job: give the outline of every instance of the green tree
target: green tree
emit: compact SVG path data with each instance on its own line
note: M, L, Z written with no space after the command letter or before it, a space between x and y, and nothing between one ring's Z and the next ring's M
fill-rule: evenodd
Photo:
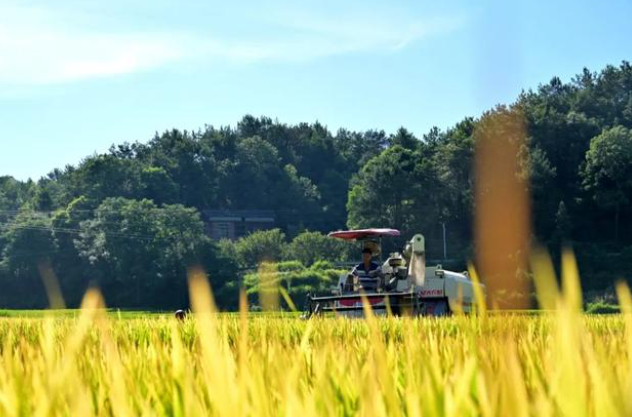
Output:
M114 198L105 200L96 211L94 218L81 223L82 233L76 243L79 253L95 267L94 274L107 299L117 300L117 305L129 307L181 306L187 302L187 267L194 265L205 267L205 258L211 257L213 248L204 232L204 226L196 210L178 205L166 205L160 208L147 199L139 201Z
M339 277L347 271L343 269L337 269L331 263L324 261L317 262L308 267L297 261L286 261L265 265L257 271L246 274L244 278L244 283L247 294L253 299L262 291L273 290L280 286L288 293L296 307L301 308L308 293L322 293L330 290L332 286L336 285Z
M235 156L228 173L233 181L225 181L223 191L231 207L269 209L273 207L273 200L275 196L270 192L283 177L283 172L281 168L278 152L274 146L258 137L250 137L238 143Z
M393 146L368 162L354 180L348 199L347 208L349 214L348 221L348 226L352 228L373 227L390 227L406 229L414 217L414 201L418 186L418 178L415 171L416 166L415 162L416 157L413 151L397 146Z
M275 262L280 260L285 250L286 242L284 233L278 229L258 231L254 232L238 240L235 244L235 248L240 264L244 267L255 267L264 262Z
M557 190L556 184L557 170L551 163L543 150L538 147L534 147L531 149L525 148L521 151L525 154L521 160L523 172L522 171L523 178L530 184L531 196L533 203L532 213L536 234L546 241L551 235L551 231L556 229L555 214L559 207L555 202L557 197L561 195Z
M556 214L555 219L555 225L554 238L559 241L564 241L570 239L572 235L572 221L567 210L566 206L563 201L560 201Z
M632 193L632 131L622 126L616 126L603 132L591 141L590 148L586 155L586 161L583 171L584 185L598 205L603 208L613 210L614 214L614 232L615 240L619 239L619 230L620 214L622 207L630 203L630 197Z
M16 211L28 201L28 195L30 187L28 183L21 182L9 176L0 176L0 210Z
M71 172L71 179L69 183L71 190L72 199L83 195L90 199L95 207L106 198L115 197L119 197L132 198L138 194L139 186L138 165L134 160L128 159L123 159L111 154L93 156L84 160L78 169Z
M342 262L358 259L358 245L341 240L332 238L318 232L305 231L296 236L287 246L284 256L285 260L299 260L303 265L310 266L319 261Z
M169 175L164 168L158 167L146 167L141 171L140 178L142 193L142 197L152 200L157 204L175 204L178 200L178 187L175 182L171 179Z
M60 232L54 232L55 243L58 249L56 255L52 260L54 269L61 272L58 276L65 301L68 307L78 307L90 283L87 272L90 265L88 261L80 256L75 243L81 228L81 222L91 219L93 214L89 200L82 196L73 200L66 208L55 211L52 217L52 226Z
M150 142L148 146L139 148L137 158L148 165L163 169L171 180L177 185L178 193L178 202L186 206L193 207L200 209L216 203L217 185L217 163L210 149L203 145L198 135L187 131L180 131L176 129L172 129L154 137Z
M419 140L410 132L404 127L400 127L397 132L393 135L389 139L391 146L400 146L406 149L412 150L416 150L419 144Z
M0 295L0 299L4 305L14 308L44 308L48 306L48 301L38 267L44 262L55 256L57 249L54 239L50 218L33 212L23 211L11 220L10 225L0 229L1 235L2 260L0 264L0 285L3 289Z
M378 155L389 146L389 139L384 131L371 130L364 132L353 132L346 129L340 129L337 133L334 142L336 148L344 162L344 166L349 173L355 173L369 160Z
M45 186L41 185L36 188L34 202L35 208L40 211L45 211L47 212L53 210L53 200L50 192Z
M422 223L418 222L418 227L426 233L430 233L439 222L450 222L449 233L454 236L453 241L458 242L462 246L471 239L474 179L472 174L474 157L474 143L473 132L476 124L472 118L466 118L444 134L435 129L426 136L426 141L421 151L422 156L417 165L420 177L425 179L425 187L422 197L425 206L419 208L423 212L422 219L428 220Z

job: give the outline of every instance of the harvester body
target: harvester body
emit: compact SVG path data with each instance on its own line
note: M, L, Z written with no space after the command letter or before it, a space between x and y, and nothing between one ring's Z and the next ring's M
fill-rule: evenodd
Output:
M476 303L475 286L484 294L485 289L483 285L472 282L466 272L461 273L445 270L439 265L430 267L426 266L425 238L420 234L416 234L406 245L401 253L396 252L391 254L378 270L368 274L357 273L355 269L351 273L341 276L331 296L309 296L307 301L306 316L328 312L334 312L341 315L360 318L364 313L364 303L367 302L376 315L392 314L397 315L422 315L443 316L458 311L466 313L472 311ZM380 252L381 247L380 243L383 236L399 236L399 231L392 229L365 229L329 233L333 237L362 241L365 247L371 248L375 254Z

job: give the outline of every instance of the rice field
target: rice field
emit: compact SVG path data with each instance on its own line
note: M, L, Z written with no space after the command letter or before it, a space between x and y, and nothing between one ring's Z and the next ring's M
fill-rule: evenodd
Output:
M202 415L307 416L313 415L420 416L600 416L632 415L632 306L628 289L622 285L618 287L623 314L604 316L587 316L580 311L581 295L573 269L565 268L563 291L559 292L544 267L536 283L543 305L551 307L548 312L537 315L491 314L482 309L477 315L442 318L375 318L369 313L364 321L325 317L305 321L292 317L249 315L242 306L241 314L215 314L210 290L200 273L191 278L192 301L196 314L181 322L164 315L122 317L104 312L99 293L87 293L81 313L75 316L25 317L0 317L0 416L198 416Z

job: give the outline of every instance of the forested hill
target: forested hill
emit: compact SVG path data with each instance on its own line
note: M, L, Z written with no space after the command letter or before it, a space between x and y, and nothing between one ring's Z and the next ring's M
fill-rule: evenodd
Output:
M391 135L379 130L358 132L342 129L333 133L320 123L288 125L266 117L245 116L235 127L206 127L195 132L173 130L158 134L148 142L113 145L108 153L90 156L77 165L57 169L38 181L20 182L8 176L0 178L0 307L35 307L47 304L40 276L42 270L56 273L69 304L76 305L89 284L101 286L110 305L125 307L170 307L186 303L186 266L197 262L206 266L217 293L229 308L244 270L261 259L302 260L304 264L322 259L336 261L348 256L344 250L331 251L320 235L303 231L324 232L345 227L385 226L399 228L407 233L422 232L428 236L431 255L439 258L441 223L447 226L450 258L466 259L472 249L473 163L476 125L494 114L519 113L526 124L527 142L521 151L522 173L531 180L534 238L555 248L563 240L574 242L588 288L604 288L632 270L632 210L632 66L627 61L595 73L586 69L567 84L556 77L533 91L524 92L513 103L495 108L477 118L466 118L445 131L435 128L419 138L403 127ZM273 210L279 231L253 237L276 251L253 248L253 241L216 244L206 235L200 212L218 209ZM300 241L323 251L305 259L298 249Z

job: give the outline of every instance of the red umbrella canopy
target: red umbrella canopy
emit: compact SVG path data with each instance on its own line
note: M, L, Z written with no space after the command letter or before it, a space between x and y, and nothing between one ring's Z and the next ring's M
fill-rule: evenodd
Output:
M347 240L352 240L373 237L389 236L394 237L400 236L400 232L396 229L382 228L372 228L370 229L351 230L343 231L338 231L329 233L328 236Z

